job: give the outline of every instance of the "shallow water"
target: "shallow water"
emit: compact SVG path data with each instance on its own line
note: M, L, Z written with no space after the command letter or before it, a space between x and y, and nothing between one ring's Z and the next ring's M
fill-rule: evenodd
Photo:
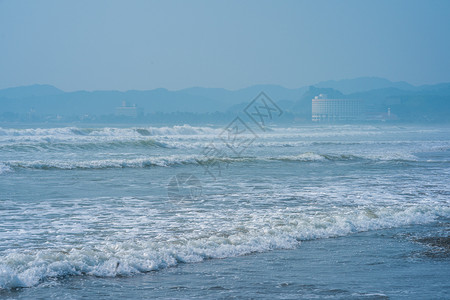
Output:
M277 128L251 135L241 135L235 140L225 139L221 127L196 127L186 126L116 128L112 127L82 128L73 127L57 128L0 128L0 290L0 297L95 297L146 295L173 298L196 297L258 297L265 295L272 298L323 297L400 297L428 295L432 298L444 297L449 288L443 279L449 275L446 253L418 241L425 237L448 236L449 202L450 128L442 126L394 126L348 125ZM230 146L231 141L248 142L250 137L255 139L237 154ZM222 152L211 152L211 143ZM435 250L442 255L426 255Z

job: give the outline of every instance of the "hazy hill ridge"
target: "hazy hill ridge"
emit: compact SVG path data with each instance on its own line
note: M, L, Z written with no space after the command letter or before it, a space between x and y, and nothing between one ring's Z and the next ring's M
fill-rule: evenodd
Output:
M35 85L9 88L0 90L0 120L4 121L15 116L32 113L36 115L59 115L63 116L88 115L113 115L118 107L125 101L130 105L135 105L142 109L144 113L173 113L177 112L190 113L238 112L261 91L265 92L287 112L307 120L311 113L311 99L316 95L324 93L333 98L357 98L365 100L371 110L383 112L389 107L395 114L404 119L447 120L447 115L450 111L450 83L444 83L433 85L414 86L405 82L392 82L386 79L374 77L362 77L358 78L335 81L326 81L310 86L291 89L276 85L257 85L235 91L218 88L206 88L196 87L173 91L161 88L152 90L106 91L85 91L65 92L50 85Z

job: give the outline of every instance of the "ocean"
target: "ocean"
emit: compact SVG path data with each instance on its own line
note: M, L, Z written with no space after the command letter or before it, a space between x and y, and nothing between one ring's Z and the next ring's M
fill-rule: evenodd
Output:
M0 299L159 298L178 299L245 298L297 299L302 298L357 299L448 299L450 288L449 234L450 230L450 125L413 125L380 123L343 125L338 124L254 127L241 124L242 132L235 126L206 125L202 126L85 125L69 126L0 126Z

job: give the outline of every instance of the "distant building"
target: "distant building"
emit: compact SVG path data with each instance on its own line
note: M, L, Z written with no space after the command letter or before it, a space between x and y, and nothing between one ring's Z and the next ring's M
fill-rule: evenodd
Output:
M118 107L116 107L116 115L128 117L136 118L138 115L140 111L136 105L135 104L131 105L128 105L126 101L122 101L122 106Z
M392 112L390 107L388 107L386 112L376 112L369 114L368 115L368 119L372 121L383 121L381 122L389 121L394 121L398 120L398 116Z
M363 106L363 102L358 99L329 99L325 94L321 94L315 97L312 101L312 121L320 122L321 121L347 121L358 120L362 119L364 111Z

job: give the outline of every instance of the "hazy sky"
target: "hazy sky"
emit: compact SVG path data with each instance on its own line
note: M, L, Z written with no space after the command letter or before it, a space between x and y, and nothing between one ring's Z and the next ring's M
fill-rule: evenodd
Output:
M426 84L450 81L450 1L193 1L34 1L0 0L0 88L39 83L50 84L67 91L77 90L112 89L116 90L166 88L173 90L195 86L237 89L256 84L271 83L293 88L331 79L343 79L364 76L380 76L395 81L405 81L415 84Z

